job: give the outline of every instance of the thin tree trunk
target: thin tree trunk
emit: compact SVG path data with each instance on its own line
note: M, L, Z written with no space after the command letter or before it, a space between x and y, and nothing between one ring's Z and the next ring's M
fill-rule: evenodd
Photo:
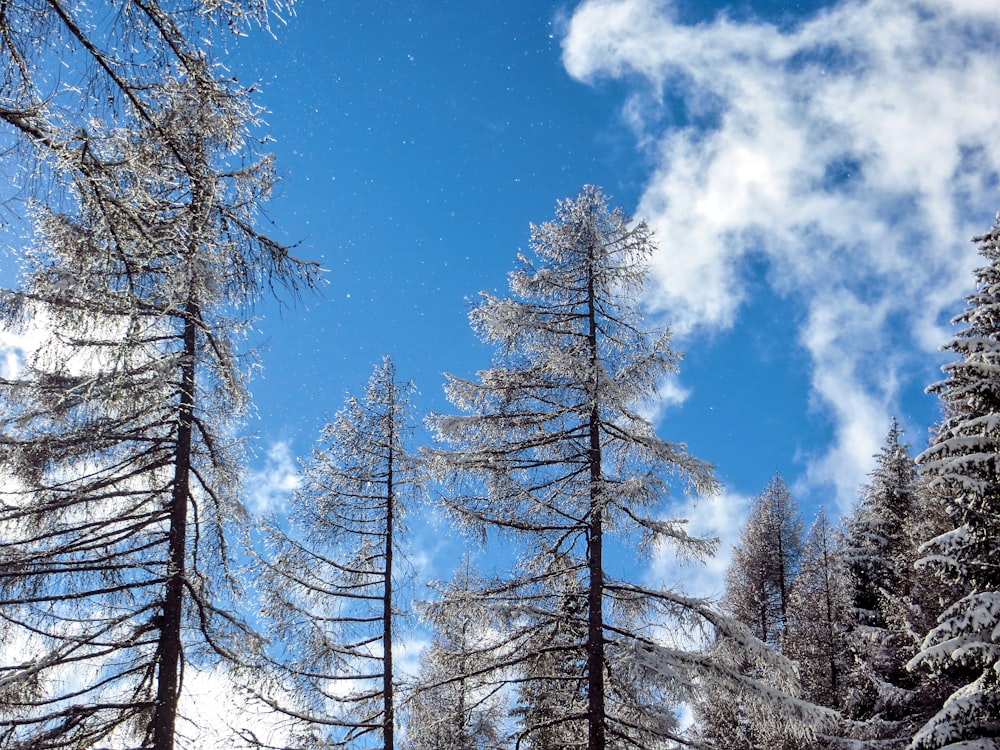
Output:
M385 750L394 750L394 708L393 679L393 623L392 600L393 595L392 580L394 520L394 466L395 414L396 406L394 396L395 380L391 379L389 385L390 403L387 411L390 416L388 430L387 502L384 558L385 568L383 608L383 660L383 738Z
M831 707L840 709L839 693L839 671L837 666L836 649L836 635L833 609L832 586L830 571L831 563L828 552L824 549L823 553L824 587L826 610L826 617L827 643L830 673Z
M588 750L604 750L606 743L606 713L604 676L605 656L603 630L603 501L601 489L602 465L599 406L597 400L599 370L593 262L592 252L588 283L588 345L590 353L591 383L589 425L590 511L588 554L589 573L587 659L588 681Z
M179 395L177 437L169 523L167 560L168 564L164 599L162 608L158 649L157 695L152 723L153 735L153 750L173 750L183 651L181 633L186 565L186 539L191 467L196 345L196 322L200 314L197 302L191 297L185 306L181 371L181 390Z

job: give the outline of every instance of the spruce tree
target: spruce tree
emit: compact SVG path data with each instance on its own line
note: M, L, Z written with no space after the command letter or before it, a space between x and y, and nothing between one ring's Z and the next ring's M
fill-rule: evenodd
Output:
M949 529L924 543L918 566L934 571L944 582L967 587L967 591L952 602L925 636L920 651L911 662L911 667L946 673L956 667L964 673L961 686L946 698L939 711L918 731L911 744L913 750L966 747L1000 748L1000 564L1000 468L997 457L1000 453L1000 360L1000 223L975 241L986 264L975 272L977 290L967 298L968 308L954 320L965 327L945 346L959 358L943 368L946 378L929 388L941 399L943 415L927 449L918 457L919 471L937 497L945 503L950 522Z
M850 575L853 614L849 642L853 665L845 714L855 723L852 732L858 740L867 739L873 746L902 747L907 743L919 721L920 681L904 667L919 646L912 623L916 601L913 589L917 575L914 568L917 552L911 533L918 520L918 507L916 466L905 443L901 442L902 431L894 418L867 484L862 488L859 503L846 522L847 536L846 561Z

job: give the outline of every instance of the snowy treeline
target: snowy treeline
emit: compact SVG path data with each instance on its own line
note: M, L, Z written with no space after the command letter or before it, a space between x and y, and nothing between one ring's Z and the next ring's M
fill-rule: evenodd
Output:
M967 298L968 309L954 321L964 327L947 346L958 358L944 368L946 378L929 388L941 397L943 417L924 450L913 460L896 421L892 423L868 483L860 491L856 508L838 529L821 509L806 535L796 507L780 475L755 499L728 572L724 609L794 662L803 698L838 711L835 731L822 731L805 746L782 726L776 733L748 717L741 697L703 693L696 703L697 735L722 748L790 747L951 749L1000 748L1000 479L997 462L1000 451L1000 317L1000 224L976 240L986 264L976 272L976 292Z
M894 423L854 513L840 525L820 513L807 532L782 477L776 475L753 504L719 604L618 575L613 555L646 555L665 548L697 565L716 551L714 541L689 535L684 520L663 516L667 497L678 490L709 496L719 489L712 466L658 435L641 410L680 361L667 331L645 328L638 300L653 246L651 234L590 186L558 204L554 219L531 228L531 251L518 256L507 297L484 294L469 316L474 330L494 351L492 362L472 380L449 376L445 389L456 413L430 415L433 443L415 447L411 391L387 358L323 431L287 519L253 520L243 506L240 479L247 461L239 434L251 353L240 349L250 301L272 288L310 288L318 270L257 230L258 211L273 182L271 162L251 148L256 107L247 91L214 66L208 41L215 30L268 21L268 2L133 2L115 5L26 0L1 5L0 44L9 63L0 90L0 115L33 192L34 241L23 251L22 285L2 295L3 326L42 333L42 344L0 384L0 744L6 748L468 748L872 747L1000 748L1000 493L996 462L1000 447L1000 228L977 240L985 259L939 392L944 418L915 464ZM466 560L418 606L401 594L408 549L406 519L429 496L471 537L512 552L509 568L486 575ZM431 635L416 677L399 672L400 624L417 613ZM49 75L64 48L85 59L84 76L51 96ZM228 698L227 710L206 720L198 711L205 696Z

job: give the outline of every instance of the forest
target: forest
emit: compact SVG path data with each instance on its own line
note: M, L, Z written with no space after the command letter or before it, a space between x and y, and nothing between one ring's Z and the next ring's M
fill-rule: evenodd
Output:
M592 184L557 202L554 219L531 226L529 249L518 254L506 294L482 292L469 313L469 325L493 357L473 378L447 376L448 413L415 414L413 388L387 356L321 431L287 515L254 516L244 504L247 445L242 435L255 360L244 346L256 300L313 295L325 272L263 229L262 210L275 184L275 165L255 136L262 105L214 59L213 34L267 32L277 4L263 0L101 3L21 0L0 5L0 42L6 63L0 96L6 163L17 163L19 184L4 208L31 221L31 241L19 250L20 284L0 292L2 328L39 334L39 344L0 379L0 746L14 750L229 748L465 750L718 748L922 750L1000 747L1000 223L975 239L982 259L948 350L952 359L935 385L942 415L927 444L913 449L894 420L851 515L839 520L820 510L808 524L780 473L753 499L718 602L616 575L612 555L648 556L664 549L696 566L716 555L718 541L691 535L684 519L664 517L665 498L680 492L709 498L721 490L714 466L658 435L645 409L680 363L668 330L647 327L640 306L655 237ZM482 572L468 556L415 602L405 584L411 566L408 525L430 499L467 540L507 551L507 569ZM414 673L399 666L414 621L430 635ZM215 701L227 707L211 716L200 710ZM421 424L431 439L415 445Z

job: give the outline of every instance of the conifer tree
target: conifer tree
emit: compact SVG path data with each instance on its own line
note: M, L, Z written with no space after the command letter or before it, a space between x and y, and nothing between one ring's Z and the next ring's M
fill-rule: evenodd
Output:
M494 612L484 605L482 598L485 583L466 554L451 581L440 588L440 600L424 605L422 617L431 627L433 636L430 644L421 657L420 670L414 683L409 687L406 705L406 750L495 750L505 746L506 699L503 682L495 679L490 646L500 632L500 626Z
M524 750L546 750L582 748L587 747L587 736L579 722L567 721L567 717L577 716L584 711L584 683L586 653L579 647L586 637L586 602L581 593L580 570L569 559L555 558L545 573L545 585L551 587L552 598L547 604L540 625L525 645L534 656L516 670L517 702L511 715L517 720ZM556 620L549 616L549 610L559 612L561 616Z
M467 528L485 538L495 535L524 552L511 574L483 590L483 601L505 615L510 627L492 649L498 669L523 669L521 681L542 683L554 673L533 674L527 666L539 662L542 633L558 629L566 596L583 603L583 633L564 627L567 642L552 646L566 656L578 654L584 670L580 706L552 718L574 737L585 733L588 750L664 746L678 739L675 705L690 698L701 669L708 680L743 680L741 675L706 654L666 647L649 624L696 623L722 631L748 646L749 635L699 600L621 580L610 573L606 555L616 538L628 540L630 553L664 544L695 558L711 552L712 542L689 537L681 520L657 517L673 479L704 495L717 489L710 465L689 455L682 444L662 440L635 407L655 396L658 382L677 367L678 355L669 348L667 333L645 331L636 304L653 244L646 224L632 225L620 209L610 209L601 189L587 185L576 198L559 202L555 221L532 227L531 256L521 254L510 277L511 297L485 295L470 316L477 334L497 349L493 365L474 380L448 376L447 396L465 414L435 418L438 435L447 447L430 452L447 479L443 502ZM579 577L576 593L552 582L570 573ZM527 742L531 729L524 725L514 744Z
M945 501L951 527L924 544L918 566L935 571L943 581L967 587L967 591L952 602L925 637L920 651L910 665L944 673L956 666L965 672L962 683L912 739L912 750L967 747L1000 748L1000 564L1000 468L996 459L1000 452L1000 278L1000 223L986 234L975 239L986 264L976 271L976 291L967 298L968 308L954 321L966 326L945 346L959 357L944 367L945 379L930 388L942 401L943 419L934 432L929 447L918 457L919 471L937 497Z
M804 541L799 570L792 583L786 626L785 652L798 666L805 697L818 704L840 710L844 705L849 667L849 657L846 641L850 626L851 588L845 567L843 537L831 523L821 507Z
M905 444L900 443L901 430L897 421L893 419L883 447L877 456L870 483L862 489L860 502L847 523L848 537L848 560L855 588L855 603L860 624L885 629L893 619L898 619L899 603L905 599L910 581L914 554L909 547L906 529L910 527L916 499L916 466Z
M795 501L780 474L776 473L763 492L753 499L726 576L726 601L729 612L737 619L748 626L759 639L779 647L783 636L792 580L796 573L802 549L802 523Z
M320 444L303 472L303 487L294 495L291 534L270 528L274 559L264 576L265 612L280 653L275 655L279 682L289 701L272 692L269 702L303 724L299 732L319 739L317 745L395 748L397 671L394 665L395 626L404 612L395 588L402 570L400 557L407 507L419 487L419 470L407 444L412 432L410 406L411 385L397 382L393 361L387 356L375 369L361 398L352 397L323 430Z
M846 560L851 580L853 614L849 641L853 665L845 714L856 723L853 733L859 741L868 738L876 747L903 747L914 732L920 703L918 679L904 668L919 646L913 628L916 545L911 537L918 510L916 466L906 445L900 441L902 431L894 418L867 485L862 488L859 504L846 522L847 536Z
M244 518L238 487L243 448L233 435L247 406L245 363L238 354L247 308L266 284L309 284L314 271L256 229L257 213L274 180L270 159L255 157L245 138L256 113L247 91L220 75L200 43L199 16L154 2L135 2L113 11L93 5L33 1L4 7L0 43L12 62L0 86L0 119L19 137L26 170L54 188L37 196L35 243L24 254L23 287L3 294L3 318L8 327L31 326L47 336L16 377L0 383L4 414L0 429L0 461L6 480L0 511L0 609L4 612L0 665L0 745L50 748L143 747L166 750L188 742L178 714L184 677L200 665L241 661L258 640L239 616L240 583L230 563L229 528ZM77 51L82 77L57 97L49 97L45 79L66 49ZM266 6L232 4L209 11L206 20L239 22L243 14L267 13Z
M776 473L762 492L753 499L737 545L733 550L725 581L726 585L723 603L725 611L746 627L754 636L780 652L784 646L787 616L790 605L793 582L802 551L802 525L797 506L781 475ZM765 747L775 750L797 750L811 745L815 740L790 727L781 718L780 706L755 708L746 700L743 690L710 692L698 697L694 705L700 736L721 750L752 750ZM730 656L736 668L747 677L782 686L784 690L799 691L798 682L790 681L771 663L760 664L744 657L737 651L731 651Z

